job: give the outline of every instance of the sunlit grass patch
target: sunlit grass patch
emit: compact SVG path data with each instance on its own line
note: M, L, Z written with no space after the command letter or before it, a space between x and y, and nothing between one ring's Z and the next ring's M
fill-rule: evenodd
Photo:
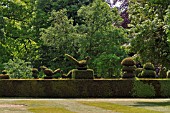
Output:
M74 113L76 112L72 112L68 110L63 108L53 107L36 107L32 108L29 108L28 110L34 113Z
M114 112L129 113L162 113L162 112L150 110L142 108L140 108L129 106L120 105L111 103L103 102L90 102L82 101L79 103L91 106L93 106L105 109L114 111Z

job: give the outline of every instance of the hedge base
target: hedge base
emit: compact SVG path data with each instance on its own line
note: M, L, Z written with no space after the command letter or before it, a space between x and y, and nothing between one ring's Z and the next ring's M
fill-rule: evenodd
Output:
M96 79L92 80L88 79L85 80L81 79L73 80L63 79L59 80L55 79L46 79L20 80L14 80L8 79L10 80L3 79L5 80L0 80L0 96L1 98L6 97L10 97L39 98L135 98L169 98L170 96L170 81L169 79L163 80L153 80L144 79L140 80L118 79L110 79L106 80L100 79Z
M72 72L72 79L93 79L94 77L94 71L91 69L83 70L73 69Z

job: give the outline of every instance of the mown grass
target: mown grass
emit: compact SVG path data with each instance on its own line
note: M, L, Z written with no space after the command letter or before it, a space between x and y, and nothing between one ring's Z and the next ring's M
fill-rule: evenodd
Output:
M48 101L34 100L17 100L19 101L14 101L6 102L6 104L22 105L24 105L28 112L37 113L76 113L71 111L70 111L59 105L54 102L49 101L47 100ZM15 111L15 108L12 108L8 111Z
M68 110L63 108L51 107L33 107L35 108L30 107L28 110L34 113L75 113L73 112L72 112Z
M93 106L105 109L114 111L114 112L129 113L162 113L162 112L150 110L142 108L135 107L129 106L120 105L111 103L103 102L90 102L82 101L79 103L91 106Z
M135 106L141 106L139 105L145 106L149 106L147 105L152 106L160 106L158 107L162 106L160 107L166 107L170 108L170 101L166 101L168 102L137 102L138 105Z

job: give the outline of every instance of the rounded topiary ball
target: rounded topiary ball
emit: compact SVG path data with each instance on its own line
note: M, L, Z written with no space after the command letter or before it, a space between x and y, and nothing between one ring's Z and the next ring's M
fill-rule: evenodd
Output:
M134 66L135 64L135 62L132 57L127 57L129 58L126 58L122 60L121 65L126 66Z
M134 66L123 66L122 71L125 72L123 71L131 72L135 71L136 67Z
M155 68L153 64L149 62L143 65L145 66L143 68L147 70L155 70Z
M132 72L124 72L122 78L131 78L135 77L134 73Z
M145 78L155 78L156 76L156 72L152 70L146 70L146 69L142 71L141 76Z

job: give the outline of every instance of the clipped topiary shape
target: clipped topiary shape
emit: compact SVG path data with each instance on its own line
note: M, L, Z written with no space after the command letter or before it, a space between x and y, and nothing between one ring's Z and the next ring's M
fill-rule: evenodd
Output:
M7 72L8 71L4 70L3 69L2 74L7 74Z
M167 73L167 77L165 78L170 78L170 70L168 70Z
M156 72L152 70L146 70L146 69L142 71L141 76L144 78L155 78L156 76Z
M122 71L125 72L123 71L131 72L135 71L136 67L134 66L123 66Z
M129 58L126 58L122 60L121 65L126 66L134 66L135 64L135 62L132 57L127 57Z
M1 75L0 73L0 79L9 79L9 75L8 75L6 70L3 70Z
M0 74L0 79L9 79L9 75L5 74Z
M141 78L142 77L141 74L144 69L142 68L137 68L136 67L135 72L136 77Z
M123 74L123 78L131 78L135 77L134 73L132 72L124 72Z
M155 78L156 76L156 74L154 66L152 63L148 62L149 63L144 64L144 69L141 74L141 77L144 78Z
M159 72L160 78L166 78L167 76L167 71L165 67L162 67Z
M39 72L37 68L33 68L32 71L32 75L35 79L38 78L38 74Z
M72 72L72 79L93 79L94 77L94 71L92 69L82 70L74 69L70 72Z
M149 62L143 65L145 66L143 68L147 70L155 70L155 68L153 64Z
M87 69L87 67L88 63L91 58L88 56L84 59L82 60L78 60L76 59L72 56L68 54L65 54L65 57L69 60L75 65L79 68L76 69L82 70Z
M122 60L121 65L123 65L122 72L123 70L123 78L131 78L135 77L134 74L135 68L136 70L135 61L131 58L133 57L130 57L126 58Z

